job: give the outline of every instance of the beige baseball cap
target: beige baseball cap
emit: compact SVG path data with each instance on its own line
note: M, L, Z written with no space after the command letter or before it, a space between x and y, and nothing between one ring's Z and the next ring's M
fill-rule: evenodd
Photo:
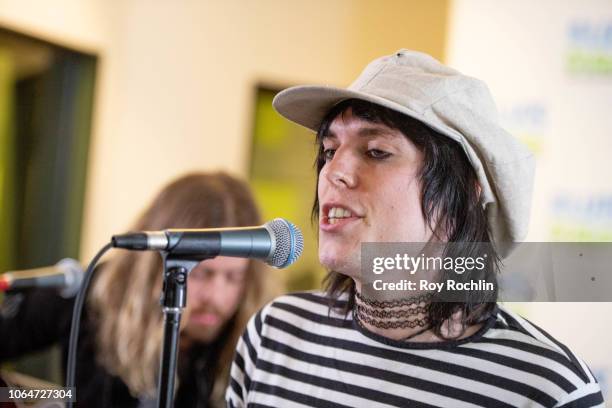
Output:
M356 80L347 89L327 86L298 86L285 89L274 97L273 106L284 117L316 132L323 118L332 107L343 100L354 98L368 101L402 113L420 121L434 130L455 140L462 146L477 173L482 190L482 200L491 228L492 238L500 256L507 257L516 244L524 239L528 230L535 165L534 156L526 147L500 126L496 106L485 83L444 65L429 55L419 52L403 49L391 55L379 58L370 63Z

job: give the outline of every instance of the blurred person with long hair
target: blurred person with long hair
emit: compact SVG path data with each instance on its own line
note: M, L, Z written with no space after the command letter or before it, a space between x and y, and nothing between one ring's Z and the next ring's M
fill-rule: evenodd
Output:
M157 252L119 251L98 267L88 294L88 303L83 318L77 355L77 404L86 407L109 407L152 406L155 402L163 332L163 316L159 302L162 285L162 259ZM248 319L267 299L270 286L266 280L269 275L257 261L240 258L219 257L200 262L189 274L187 304L181 325L175 406L192 407L222 406L223 395L229 376L229 369L236 343ZM261 223L258 211L248 185L224 173L193 173L175 180L161 191L131 229L136 231L175 228L207 228L252 226ZM61 342L66 353L73 299L64 299L51 290L37 290L22 297L11 315L3 315L0 319L0 359L4 360L42 349L55 342Z

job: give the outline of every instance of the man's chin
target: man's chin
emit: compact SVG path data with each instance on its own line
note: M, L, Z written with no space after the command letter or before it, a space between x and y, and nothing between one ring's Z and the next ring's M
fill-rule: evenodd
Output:
M199 327L189 330L185 330L185 335L191 340L196 342L205 344L213 342L218 336L220 331L218 328L207 328Z
M358 277L360 274L360 265L356 264L355 259L358 257L339 257L338 254L328 255L324 254L320 254L319 257L320 263L324 266L326 270L335 272L352 277Z

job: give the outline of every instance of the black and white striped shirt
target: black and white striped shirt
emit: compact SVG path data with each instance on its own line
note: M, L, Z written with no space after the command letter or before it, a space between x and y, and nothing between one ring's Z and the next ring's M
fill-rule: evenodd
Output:
M251 319L238 345L231 371L231 379L226 396L229 407L279 407L283 408L312 407L447 407L452 408L475 407L604 407L599 385L587 366L566 347L533 324L500 306L477 333L462 340L434 343L397 342L366 331L353 321L350 313L346 317L328 309L328 299L319 291L282 296L265 307Z

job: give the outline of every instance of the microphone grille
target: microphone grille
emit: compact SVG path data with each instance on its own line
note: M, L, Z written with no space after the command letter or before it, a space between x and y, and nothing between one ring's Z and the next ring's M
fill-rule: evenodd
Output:
M266 262L272 266L279 268L284 268L290 265L299 258L303 250L303 237L301 231L293 223L281 218L277 218L267 223L267 225L273 233L275 237L276 244L274 252Z
M64 258L57 263L56 266L65 276L65 285L60 292L60 295L65 298L72 298L78 293L84 277L84 271L79 262L74 259L68 258Z

